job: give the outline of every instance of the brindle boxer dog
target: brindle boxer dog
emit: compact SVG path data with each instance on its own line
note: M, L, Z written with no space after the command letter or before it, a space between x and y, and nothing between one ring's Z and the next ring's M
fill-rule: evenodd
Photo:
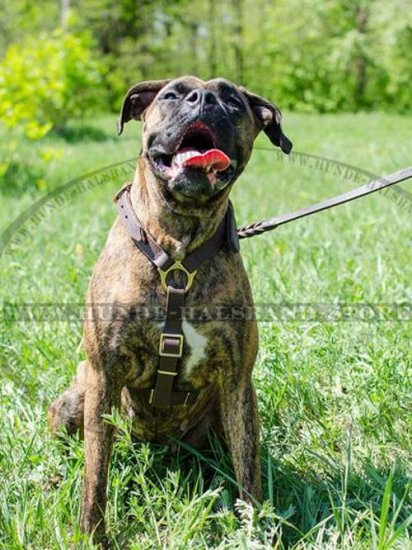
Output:
M154 407L139 397L138 388L153 388L156 376L161 323L147 320L132 320L127 312L110 322L99 318L98 304L113 304L165 306L165 291L160 282L158 271L134 244L121 221L117 217L93 273L87 296L96 318L85 323L84 332L87 360L81 362L71 386L49 409L49 420L53 432L58 433L63 426L69 434L79 429L85 440L85 471L82 506L81 527L87 533L95 533L96 540L103 540L108 466L114 427L102 418L116 406L132 418L138 440L164 442L171 436L179 438L196 447L206 445L209 428L223 435L229 447L242 499L248 500L261 498L259 446L259 415L251 375L258 347L257 324L250 320L213 320L206 322L183 321L185 345L174 386L176 390L198 392L196 401L189 405L176 405L165 411ZM224 79L205 81L189 76L170 81L143 82L133 87L125 97L119 121L119 134L130 119L143 120L143 143L130 193L132 205L144 229L175 259L182 259L213 235L227 210L230 190L248 162L256 136L263 130L274 145L289 154L292 145L282 131L280 110L270 102ZM192 307L222 305L249 310L253 305L251 290L240 254L223 247L200 268L186 297L185 306Z

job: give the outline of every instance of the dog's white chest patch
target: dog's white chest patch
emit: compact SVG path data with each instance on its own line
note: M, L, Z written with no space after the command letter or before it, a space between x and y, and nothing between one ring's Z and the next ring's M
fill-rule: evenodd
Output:
M191 353L187 360L185 367L185 372L189 374L197 364L206 358L206 354L207 338L201 334L185 319L183 319L182 324L182 329L184 334L185 340L189 345L191 349Z

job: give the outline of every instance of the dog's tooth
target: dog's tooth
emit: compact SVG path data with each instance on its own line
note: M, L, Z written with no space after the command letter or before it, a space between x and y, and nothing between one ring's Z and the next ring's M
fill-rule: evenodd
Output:
M184 160L183 157L182 159L183 155L182 153L178 153L176 154L175 154L172 160L172 164L180 166L183 162Z
M192 151L188 151L184 153L183 154L183 160L185 161L198 155L199 153L197 151L193 150Z
M178 152L174 155L173 160L173 164L180 166L184 164L187 160L198 155L199 153L198 151L194 150L190 150L182 152Z

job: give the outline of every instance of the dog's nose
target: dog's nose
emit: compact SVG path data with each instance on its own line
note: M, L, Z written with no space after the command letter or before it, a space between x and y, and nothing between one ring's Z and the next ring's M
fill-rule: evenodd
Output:
M186 101L193 106L199 105L204 106L217 104L217 99L214 93L209 90L199 89L195 89L190 92L186 97Z

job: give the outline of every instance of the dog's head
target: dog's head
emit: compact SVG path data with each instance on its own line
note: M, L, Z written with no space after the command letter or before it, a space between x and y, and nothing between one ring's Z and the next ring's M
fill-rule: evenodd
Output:
M204 203L231 186L243 170L248 162L256 136L262 129L272 142L288 155L293 145L281 130L281 112L273 103L221 78L205 81L191 76L168 81L155 81L143 82L132 87L125 96L118 124L118 131L121 135L125 123L132 119L143 121L143 153L164 192L179 202L199 202Z

